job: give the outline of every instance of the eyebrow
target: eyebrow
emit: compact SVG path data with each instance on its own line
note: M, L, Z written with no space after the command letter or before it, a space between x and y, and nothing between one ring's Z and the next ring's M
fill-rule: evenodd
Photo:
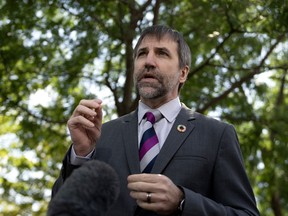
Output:
M155 47L156 51L162 51L167 52L170 56L171 54L170 50L165 47L156 47L156 49ZM140 52L144 51L145 52L149 49L147 47L143 47L143 48L138 49L137 54Z
M143 47L145 48L140 48L137 50L137 54L142 51L147 51L147 47Z
M156 47L156 50L159 51L163 51L169 54L170 56L171 54L170 50L165 47Z

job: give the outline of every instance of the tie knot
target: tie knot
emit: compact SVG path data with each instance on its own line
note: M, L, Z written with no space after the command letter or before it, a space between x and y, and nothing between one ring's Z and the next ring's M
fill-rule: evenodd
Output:
M160 112L161 111L155 110L157 111L153 111L153 113L149 111L145 114L147 121L151 122L151 124L153 124L159 120L160 120L161 116L162 116Z

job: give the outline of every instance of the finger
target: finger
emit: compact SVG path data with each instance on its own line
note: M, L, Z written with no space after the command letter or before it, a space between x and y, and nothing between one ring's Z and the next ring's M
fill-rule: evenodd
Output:
M129 182L127 186L129 190L138 192L142 192L153 191L153 183L139 182Z
M135 174L127 177L128 184L127 186L129 190L133 191L146 192L148 191L152 192L156 192L161 186L161 175L157 174Z
M101 115L102 118L102 108L101 103L102 105L102 100L99 99L87 100L84 99L80 101L79 105L81 105L90 109L94 111L99 115Z
M93 118L91 117L96 117L97 114L96 111L85 106L79 104L75 109L71 117L72 118L80 115L89 117Z
M72 116L84 115L93 117L93 118L98 115L98 119L101 119L102 121L102 102L100 99L88 100L83 100L85 99L81 100L79 104L74 111Z
M97 108L94 108L94 110L96 113L95 123L97 124L102 123L102 119L103 115L102 110L102 103L101 105L102 101L100 104L99 103Z
M102 104L102 100L98 99L94 99L90 100L82 99L79 103L79 105L82 105L91 109L96 109Z
M102 109L102 100L98 99L93 99L95 100L82 100L81 99L80 104L87 107L91 109L91 111L88 111L92 116L91 115L87 118L90 120L96 125L101 125L102 123L102 116L103 118ZM90 112L93 111L93 113Z
M166 208L165 203L159 201L156 194L152 193L146 193L142 195L142 198L136 200L137 205L144 209L154 211L156 212L160 210L160 209L164 210Z
M137 174L129 175L127 179L128 182L144 182L155 183L162 179L164 176L160 174L151 174L143 173L141 174Z
M153 203L157 202L161 200L161 195L156 193L150 192L145 192L131 191L130 194L130 196L136 200L142 201L144 202Z
M94 127L95 125L94 123L85 117L80 115L79 116L73 117L68 120L68 126L72 128L77 127L80 125L83 127L90 128Z
M80 104L89 108L93 111L95 111L97 115L97 119L100 119L102 122L102 100L98 99L93 99L95 100L84 100L80 101Z
M102 118L102 102L100 99L88 100L83 100L85 99L81 100L79 104L74 111L72 116L83 115L87 115L94 116L99 115L98 119L99 118Z
M167 197L165 194L151 193L143 193L139 196L141 197L137 199L136 200L137 205L144 209L149 210L156 212L161 215L171 215L177 208L179 202L177 200L176 204L174 204L168 201L172 198L170 197L167 201Z
M131 191L130 194L130 196L136 200L148 201L147 200L147 192L141 192L135 191Z

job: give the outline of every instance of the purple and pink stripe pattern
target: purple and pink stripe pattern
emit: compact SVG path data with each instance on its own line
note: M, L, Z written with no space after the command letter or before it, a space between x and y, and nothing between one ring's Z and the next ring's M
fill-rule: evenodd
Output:
M144 124L147 124L148 129L143 132L142 138L140 142L139 152L140 166L142 173L150 173L154 163L160 150L158 145L159 141L153 126L156 120L154 114L151 112L147 112L145 115L147 122Z

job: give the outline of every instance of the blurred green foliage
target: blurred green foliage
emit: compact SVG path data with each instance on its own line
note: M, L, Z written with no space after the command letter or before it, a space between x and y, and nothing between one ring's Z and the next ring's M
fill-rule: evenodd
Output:
M255 192L261 215L274 216L288 215L288 156L288 138L287 134L288 118L287 112L288 33L288 3L284 0L226 0L212 1L200 0L196 1L154 0L76 1L66 0L52 1L40 0L4 1L0 2L0 141L0 215L46 215L52 185L59 173L62 159L70 144L66 123L73 110L81 99L98 97L104 100L105 121L128 112L136 107L138 100L132 83L133 63L132 53L135 40L143 28L155 24L165 24L173 27L183 33L192 51L192 66L190 70L189 78L181 92L181 100L187 105L197 111L234 124L237 129L247 171Z

